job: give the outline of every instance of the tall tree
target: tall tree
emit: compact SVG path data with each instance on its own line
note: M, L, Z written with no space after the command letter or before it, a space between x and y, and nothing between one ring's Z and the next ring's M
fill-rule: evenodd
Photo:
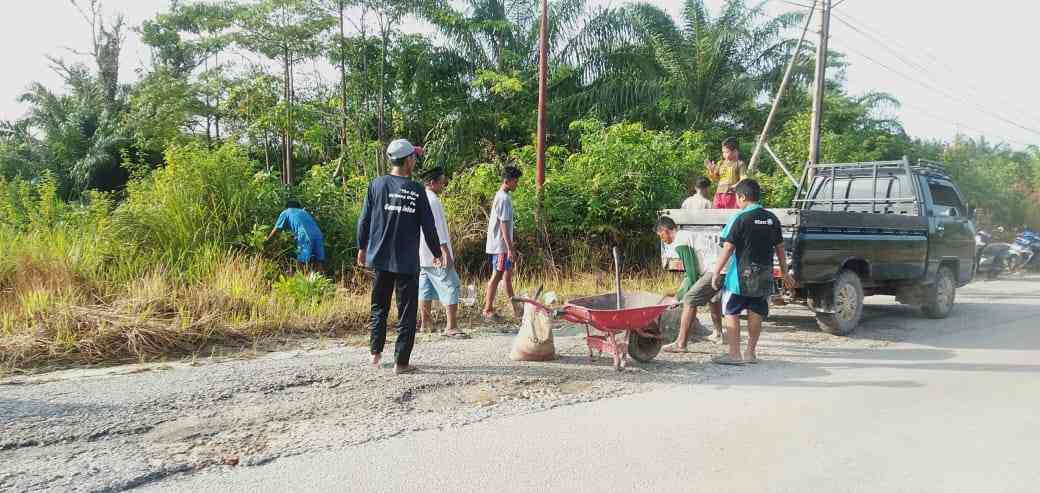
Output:
M654 104L667 125L675 129L694 128L702 129L722 118L731 117L744 105L756 99L772 82L773 76L784 61L783 54L788 43L785 32L802 18L800 13L791 13L769 18L764 13L764 2L750 8L743 0L727 0L717 16L712 16L701 0L685 0L680 20L676 20L654 4L642 3L626 7L625 16L639 41L648 49L641 54L648 54L654 65L648 67L642 59L623 61L647 68L639 79L629 79L622 82L623 88L614 88L632 96L630 100L622 103Z
M285 119L283 137L284 156L282 178L284 185L294 184L293 146L294 130L293 109L294 105L294 67L300 60L317 56L321 49L320 34L334 26L330 18L323 13L319 5L314 0L263 0L243 8L238 17L239 34L238 39L241 45L280 63L283 69L283 96L285 103Z

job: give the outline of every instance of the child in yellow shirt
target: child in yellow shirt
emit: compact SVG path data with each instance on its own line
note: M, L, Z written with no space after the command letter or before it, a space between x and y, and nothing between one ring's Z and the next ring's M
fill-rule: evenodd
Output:
M735 195L732 190L739 181L748 177L745 163L740 160L737 140L733 137L727 137L722 144L723 161L718 163L709 160L705 161L705 167L709 178L717 183L716 193L714 199L714 207L718 209L728 209L737 208Z

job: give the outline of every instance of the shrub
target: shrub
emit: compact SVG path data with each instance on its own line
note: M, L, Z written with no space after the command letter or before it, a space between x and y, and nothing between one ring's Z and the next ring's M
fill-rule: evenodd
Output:
M280 299L293 302L299 306L315 306L334 294L336 290L333 282L323 275L318 273L305 274L297 273L291 276L282 276L273 286L273 291Z
M703 172L703 162L709 151L702 134L689 131L677 139L669 133L646 130L641 124L618 124L607 127L597 121L583 120L572 123L571 130L580 135L580 151L572 154L560 146L547 150L546 180L543 199L544 211L558 261L575 251L574 261L587 265L588 249L583 244L594 240L599 245L619 244L631 246L643 261L657 253L648 237L658 210L677 206L687 195L688 183ZM499 184L498 171L503 163L488 163L477 166L454 177L444 198L457 250L479 249L482 254L488 208ZM512 158L524 171L521 185L514 194L518 242L536 246L535 210L537 206L534 147L528 146L513 153ZM525 253L529 258L541 253L530 249Z
M256 173L257 167L236 145L227 144L212 152L198 144L170 147L166 153L166 166L141 179L129 183L126 201L116 209L114 220L115 236L119 239L123 253L130 261L132 277L158 265L167 265L173 274L185 276L190 280L205 276L215 260L248 237L259 220L276 217L284 203L285 193L273 177Z

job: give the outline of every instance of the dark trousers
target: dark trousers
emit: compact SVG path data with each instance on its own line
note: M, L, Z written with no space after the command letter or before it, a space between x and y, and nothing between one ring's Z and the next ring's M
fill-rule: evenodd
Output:
M386 342L387 320L389 314L391 298L396 288L396 296L398 316L398 336L395 347L395 361L397 365L408 365L415 340L418 297L418 273L405 274L376 270L371 299L371 354L382 354Z

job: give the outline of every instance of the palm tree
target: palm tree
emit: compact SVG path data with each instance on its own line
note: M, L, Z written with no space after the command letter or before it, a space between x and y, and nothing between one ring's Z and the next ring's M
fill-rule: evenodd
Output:
M122 87L115 95L111 105L103 103L109 95L83 65L59 66L70 92L64 95L58 95L39 83L33 83L27 91L19 97L19 101L29 104L29 111L22 123L41 135L40 143L47 162L54 163L67 195L74 196L89 188L114 189L125 183L126 173L121 167L121 150L130 144L121 116L126 103L126 88Z
M459 75L471 88L468 99L459 110L441 118L428 135L433 160L447 155L475 157L485 148L528 142L535 123L540 7L539 0L467 0L461 10L446 1L434 1L421 5L418 15L433 24L447 41L449 52L440 62L454 64ZM558 0L550 3L550 97L559 100L570 99L600 75L609 64L607 54L620 47L618 33L623 31L623 21L618 11L602 8L590 8L585 0ZM561 132L568 122L550 117L550 122ZM560 105L549 110L562 112L567 107Z
M627 29L622 33L634 41L623 54L613 72L594 83L596 96L588 101L598 102L597 111L609 120L635 113L656 115L663 124L674 129L703 128L721 119L736 120L737 110L760 95L770 87L785 59L784 53L790 41L784 36L785 30L799 23L803 14L789 13L770 18L764 14L763 3L750 7L742 0L728 0L717 16L711 16L702 0L685 0L679 23L654 4L642 3L625 7L623 11Z

